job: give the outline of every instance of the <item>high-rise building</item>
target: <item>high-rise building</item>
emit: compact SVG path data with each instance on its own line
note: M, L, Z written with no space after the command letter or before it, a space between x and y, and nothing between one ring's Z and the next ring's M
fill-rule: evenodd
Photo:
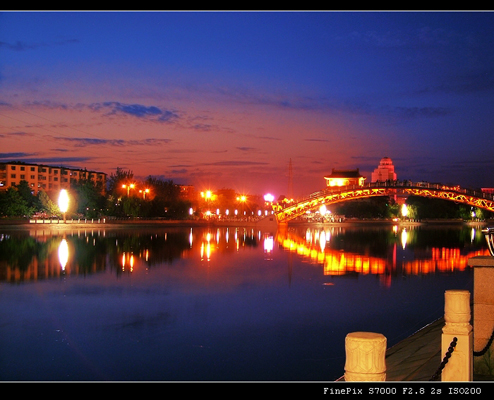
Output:
M397 178L392 161L389 157L385 157L381 159L379 166L373 171L371 178L371 182L376 182L395 181Z
M71 184L84 180L88 180L92 183L104 194L106 190L106 174L101 172L89 171L82 169L76 169L35 164L31 164L15 162L0 163L0 190L6 190L10 187L16 186L22 181L26 181L35 196L41 190L46 192L57 191L70 188Z

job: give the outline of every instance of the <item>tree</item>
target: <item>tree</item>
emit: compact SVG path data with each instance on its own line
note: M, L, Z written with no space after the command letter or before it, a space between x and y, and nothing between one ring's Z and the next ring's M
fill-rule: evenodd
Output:
M81 180L80 181L72 184L72 189L75 193L76 203L77 201L75 210L86 217L91 218L98 217L105 203L105 197L101 193L100 188L96 187L90 180Z
M107 183L108 189L108 193L114 197L117 198L121 196L123 192L122 191L122 184L131 184L134 180L134 176L133 172L129 170L125 172L121 167L117 167L115 174L112 173L109 178Z
M149 216L160 217L165 217L171 219L183 219L187 217L190 206L190 202L185 201L180 198L180 187L171 180L164 180L149 176L146 180L145 185L150 188L153 195L149 208L148 207Z
M38 199L40 207L39 211L44 212L49 216L53 216L60 217L61 213L59 208L57 204L51 200L51 199L45 191L41 190L38 194Z
M0 198L0 215L11 217L17 217L26 216L32 214L33 210L15 187L9 187L6 192L1 193Z
M125 171L119 167L117 167L115 174L112 173L109 178L107 183L108 187L107 198L107 211L109 215L116 216L124 216L128 214L125 212L129 210L127 205L125 211L122 202L122 196L125 194L122 188L123 183L127 185L133 182L134 176L132 171Z
M20 195L25 201L27 203L28 207L32 208L33 210L37 208L38 204L37 199L33 192L29 186L28 182L24 180L21 180L17 186L16 184L16 187Z
M470 207L465 205L455 203L451 201L442 199L432 198L428 198L417 196L409 196L407 200L407 205L415 207L417 219L470 219Z

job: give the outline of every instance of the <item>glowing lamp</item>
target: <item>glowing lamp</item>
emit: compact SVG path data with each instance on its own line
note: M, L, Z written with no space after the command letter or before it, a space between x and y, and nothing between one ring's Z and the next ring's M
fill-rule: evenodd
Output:
M62 214L63 212L64 222L66 222L66 213L68 209L69 202L69 198L67 190L63 189L62 189L59 195L59 200L58 198L60 212L61 210Z
M264 200L267 202L272 202L274 200L274 196L273 195L268 193L268 195L267 193L264 197Z
M58 202L60 210L62 213L66 213L68 209L69 199L67 191L68 190L62 189L59 196Z

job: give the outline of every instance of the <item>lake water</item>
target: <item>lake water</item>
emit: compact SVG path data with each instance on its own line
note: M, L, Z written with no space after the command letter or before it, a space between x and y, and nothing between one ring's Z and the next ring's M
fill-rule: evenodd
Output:
M388 338L388 348L444 314L444 290L455 289L473 290L473 270L466 265L469 257L489 254L480 227L452 226L394 227L390 225L293 226L277 232L264 231L253 227L171 227L112 229L103 225L93 229L52 230L48 229L0 231L0 380L8 381L332 381L343 375L345 359L344 339L352 331L380 332Z

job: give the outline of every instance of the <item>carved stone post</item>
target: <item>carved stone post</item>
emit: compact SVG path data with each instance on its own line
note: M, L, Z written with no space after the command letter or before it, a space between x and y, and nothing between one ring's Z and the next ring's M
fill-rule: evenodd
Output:
M478 256L468 259L468 265L474 267L473 315L474 345L474 351L482 354L474 355L474 375L481 380L492 380L494 376L494 349L492 343L488 346L494 330L494 289L494 256ZM494 245L491 241L493 237L488 237L488 243Z
M385 357L387 342L386 338L382 334L369 332L354 332L348 334L345 339L346 360L344 377L345 381L386 381L386 368Z
M441 353L444 358L454 338L457 337L457 344L448 361L442 371L442 381L473 381L473 334L472 327L470 323L471 316L470 307L470 295L469 291L461 290L449 290L445 292L445 325L443 328Z

